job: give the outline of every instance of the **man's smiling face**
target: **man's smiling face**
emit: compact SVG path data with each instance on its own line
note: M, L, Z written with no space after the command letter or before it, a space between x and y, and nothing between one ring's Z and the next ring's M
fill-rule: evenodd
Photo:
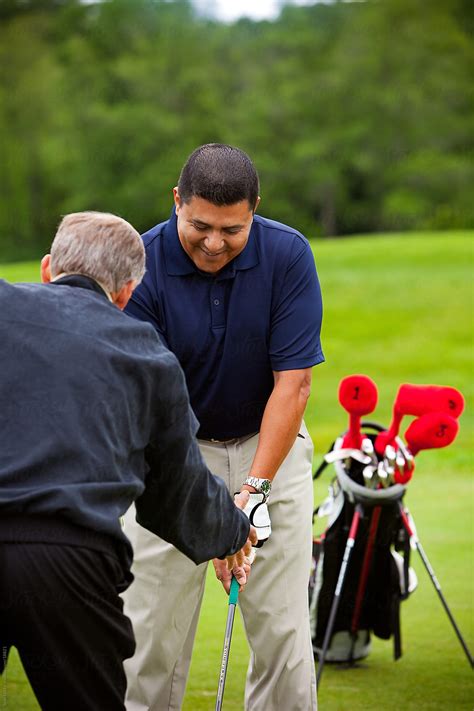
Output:
M197 268L207 273L217 273L244 249L248 241L254 213L247 200L230 205L219 206L199 197L192 197L187 203L181 200L176 187L173 192L176 210L178 235L182 246Z

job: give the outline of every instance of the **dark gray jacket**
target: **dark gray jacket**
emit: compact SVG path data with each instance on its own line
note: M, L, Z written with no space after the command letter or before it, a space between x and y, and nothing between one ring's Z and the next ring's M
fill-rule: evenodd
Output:
M100 548L112 546L123 561L126 572L131 562L131 547L122 532L119 519L135 499L138 523L175 545L196 563L239 550L247 538L249 526L246 516L237 510L222 481L212 475L204 464L194 437L198 425L190 407L184 377L176 358L161 343L153 327L129 317L109 302L101 288L87 277L68 276L51 285L27 284L14 285L0 282L0 540L39 540Z

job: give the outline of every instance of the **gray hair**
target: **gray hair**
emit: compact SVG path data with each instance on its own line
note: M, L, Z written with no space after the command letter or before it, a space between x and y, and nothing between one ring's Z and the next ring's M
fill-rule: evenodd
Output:
M63 273L86 275L96 280L110 292L117 292L130 281L141 282L145 269L145 253L144 246L139 234L127 221L113 214L89 211L68 214L62 219L51 247L51 274L53 278Z

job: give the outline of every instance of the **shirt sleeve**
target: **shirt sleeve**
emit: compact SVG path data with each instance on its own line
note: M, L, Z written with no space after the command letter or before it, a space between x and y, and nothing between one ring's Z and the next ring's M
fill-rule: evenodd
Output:
M205 465L195 437L198 427L198 423L190 406L183 373L174 356L168 352L168 366L160 378L154 404L159 413L155 433L146 451L146 458L149 469L145 482L145 491L136 501L137 522L141 525L174 545L197 564L213 558L230 555L241 549L247 539L249 531L249 521L245 514L236 507L222 480L212 474Z
M295 242L282 285L273 305L270 338L269 353L272 370L278 371L307 368L324 361L320 338L322 318L322 300L320 287L313 255L309 243L299 237Z

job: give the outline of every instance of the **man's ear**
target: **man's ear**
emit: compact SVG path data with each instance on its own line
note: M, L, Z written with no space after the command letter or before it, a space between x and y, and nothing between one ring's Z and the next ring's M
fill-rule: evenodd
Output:
M50 267L51 255L47 254L42 258L41 263L41 279L42 283L50 283L52 279L51 271Z
M257 198L253 212L255 213L259 205L261 199L259 195Z
M173 191L173 195L176 211L178 211L181 205L181 199L178 192L178 188L174 186Z
M133 279L124 285L118 292L112 292L110 295L112 301L119 309L123 310L127 304L137 283Z

